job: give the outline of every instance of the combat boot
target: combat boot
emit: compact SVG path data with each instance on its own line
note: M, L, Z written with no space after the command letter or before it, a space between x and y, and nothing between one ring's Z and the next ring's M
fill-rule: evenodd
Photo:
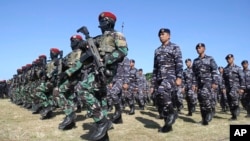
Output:
M204 125L208 125L208 121L209 123L208 118L206 111L202 110L201 109L202 122L201 124Z
M106 140L105 136L106 137L108 137L108 133L107 132L109 128L110 124L109 122L110 122L105 116L104 118L97 122L96 123L96 128L94 132L90 135L90 140L98 141L99 140Z
M75 112L72 112L72 113L66 116L67 117L63 119L65 120L61 123L60 123L58 128L62 130L73 128L75 126L75 122L76 116Z
M134 106L135 105L130 105L130 108L129 115L134 115L135 114L134 109L135 111Z
M170 114L164 118L165 123L163 127L158 130L158 132L166 133L172 131L173 129L172 130L172 125L173 125L177 117L177 113L175 112L171 114Z
M116 124L121 123L123 123L122 117L122 113L121 109L120 104L116 104L114 105L115 107L115 112L112 118L112 122Z
M48 119L52 117L52 107L50 106L46 107L41 113L41 117L40 118L41 120L46 119Z
M249 118L250 118L250 107L249 105L246 109L247 111L247 115L244 117Z
M31 107L32 111L32 114L38 114L42 109L42 108L41 104L32 104L32 109Z

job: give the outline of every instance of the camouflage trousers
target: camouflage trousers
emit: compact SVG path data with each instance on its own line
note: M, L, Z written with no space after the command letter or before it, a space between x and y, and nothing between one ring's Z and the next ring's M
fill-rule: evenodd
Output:
M235 86L231 88L226 88L227 96L230 109L234 109L232 108L237 107L239 106L239 95L237 91L238 91L238 88L239 87Z
M53 89L53 85L49 82L42 82L36 89L36 93L34 99L34 103L39 104L37 103L41 103L41 105L44 109L45 108L49 106L52 106L53 104L53 94L52 96Z
M121 79L117 79L119 80L116 80L114 84L113 85L113 86L110 91L112 99L114 104L118 104L121 100L119 99L121 99L121 95L123 82Z
M107 117L107 103L106 94L107 90L106 85L101 84L103 85L97 83L96 80L94 73L89 73L86 79L80 82L76 85L76 89L78 97L79 97L84 105L86 105L88 112L92 115L94 122L98 122L99 121L105 117Z
M76 95L74 93L74 86L73 82L72 82L68 80L66 80L66 81L62 83L59 87L59 89L56 89L56 94L54 93L55 98L56 96L58 106L61 108L65 109L64 110L65 115L69 115L76 110L77 105L76 104L74 101L76 97Z
M212 111L214 101L213 96L214 98L213 93L211 89L211 85L210 83L206 83L204 84L198 84L198 89L197 91L198 99L201 111L208 111L208 112Z

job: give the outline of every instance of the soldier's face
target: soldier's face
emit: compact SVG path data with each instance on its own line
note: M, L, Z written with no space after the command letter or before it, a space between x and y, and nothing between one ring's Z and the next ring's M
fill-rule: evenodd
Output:
M249 68L248 67L248 63L245 63L241 66L245 69Z
M159 37L161 42L164 43L168 41L169 41L170 37L170 35L168 33L164 32L160 33L160 36Z
M232 64L234 62L234 58L233 57L229 57L227 60L228 65L229 64Z
M198 54L201 54L205 52L205 47L200 47L202 46L196 48Z
M192 63L191 61L187 61L186 64L187 67L190 67Z

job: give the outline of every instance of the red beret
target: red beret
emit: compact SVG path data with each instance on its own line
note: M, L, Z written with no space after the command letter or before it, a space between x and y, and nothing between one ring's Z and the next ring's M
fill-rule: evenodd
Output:
M22 70L26 69L26 66L22 66Z
M44 58L46 58L46 55L41 55L40 54L39 59Z
M83 36L78 35L75 35L71 36L70 40L74 39L83 40L82 37Z
M31 67L33 65L31 64L26 64L26 67Z
M54 53L59 54L60 52L61 51L57 48L51 48L50 51Z
M99 16L98 18L99 22L102 18L107 17L113 19L116 23L116 17L113 13L109 12L102 12Z
M21 72L23 70L21 69L17 69L18 72Z

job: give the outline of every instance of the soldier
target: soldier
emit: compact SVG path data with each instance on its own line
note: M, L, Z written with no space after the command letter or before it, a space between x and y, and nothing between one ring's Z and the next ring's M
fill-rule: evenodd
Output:
M6 95L6 90L7 86L6 88L7 84L6 86L6 80L1 80L0 83L0 98L2 98L2 99L6 97L3 95Z
M115 123L122 123L122 111L121 107L122 97L122 90L123 88L126 89L128 88L129 78L129 74L130 62L128 58L126 57L124 57L123 61L118 63L117 70L116 69L116 74L113 78L113 82L112 89L110 91L113 103L115 107L115 112L112 118L112 122Z
M218 97L220 98L218 98L220 105L222 109L222 112L227 112L228 108L229 108L228 104L227 95L223 93L222 88L222 83L223 75L222 77L224 69L221 65L220 67L218 67L219 72L219 76L218 91Z
M99 61L103 62L105 70L104 71L100 70L99 71L93 66L91 70L88 74L87 78L80 82L78 86L77 92L83 103L86 103L88 111L91 111L93 119L96 124L96 129L90 136L90 140L99 140L107 136L107 130L112 126L112 122L107 119L105 115L106 115L102 108L103 102L101 101L102 97L105 97L107 92L107 85L112 81L114 76L116 75L118 64L123 61L123 59L127 54L128 50L126 40L122 33L115 31L114 28L116 20L116 16L110 12L103 12L98 16L99 23L99 27L102 31L102 35L98 36L93 39L97 48L98 48L101 59L95 61ZM121 109L119 104L115 103L114 105L116 109L113 119L119 118ZM92 63L85 60L83 55L81 58L81 62L86 66ZM87 46L88 48L88 43Z
M159 132L168 132L172 131L172 126L174 123L177 117L177 112L173 105L174 101L172 96L175 91L177 86L181 86L182 82L183 65L182 56L181 50L179 46L174 43L173 44L170 40L170 30L166 28L161 28L158 33L158 36L162 44L155 50L154 59L153 74L152 83L151 94L155 91L158 109L160 116L164 118L165 123L163 127L159 129Z
M59 63L58 57L60 53L60 50L57 48L51 48L50 51L50 55L51 61L46 64L44 81L36 88L36 96L40 102L41 103L41 107L43 110L41 113L41 120L51 118L54 104L53 99L53 88L56 87L57 83L57 76L61 71L61 66L60 68L58 61Z
M227 96L231 114L232 116L230 120L237 120L237 117L239 114L240 109L239 104L239 94L244 94L245 84L244 74L241 68L235 64L234 63L234 58L233 54L228 54L225 58L227 61L228 65L224 68L223 77L223 93L228 95Z
M140 109L143 110L144 110L145 106L144 95L144 89L146 89L146 83L147 83L145 75L144 76L143 71L141 68L138 70L137 77L136 75L138 82L137 80L138 87L137 85L138 89L136 95L135 93L135 98L138 104Z
M129 105L130 109L129 115L133 115L135 110L135 102L134 104L135 94L136 94L138 89L138 85L137 80L138 82L137 75L138 77L137 72L137 68L135 66L135 61L134 59L130 59L130 63L129 76L129 87L126 92L126 94L124 94L126 100Z
M107 98L108 110L110 113L113 109L113 102L111 94L112 86L113 88L113 83L112 82L108 84L107 89Z
M242 67L243 67L243 71L245 75L245 81L246 85L245 83L246 88L244 94L242 98L242 105L244 105L245 110L246 108L247 114L245 117L250 118L250 71L248 67L248 62L247 60L243 60L241 63Z
M70 44L72 51L67 55L63 58L62 67L62 73L59 74L59 79L60 83L59 85L59 89L57 88L54 90L53 95L58 98L58 103L59 107L63 108L66 116L62 122L60 123L58 128L62 130L68 129L73 127L75 124L76 115L75 112L77 109L77 103L75 102L76 96L74 92L74 88L77 83L81 80L82 75L81 70L72 71L71 68L74 68L79 60L83 52L83 41L82 36L78 35L74 35L70 37Z
M212 107L213 109L212 101L213 103L212 94L212 90L214 90L217 88L218 84L217 64L213 58L214 57L209 56L205 54L205 44L203 43L199 43L196 45L196 49L199 56L195 59L194 58L192 69L194 76L193 75L192 90L196 92L197 92L200 108L202 119L202 125L208 125L208 124L212 119L213 114Z
M192 116L192 114L195 110L195 109L197 102L197 95L192 89L192 81L193 77L192 64L192 60L189 58L185 60L185 65L186 63L187 68L184 69L183 75L184 85L183 90L184 88L184 93L186 94L186 98L188 110L188 112L187 116Z

